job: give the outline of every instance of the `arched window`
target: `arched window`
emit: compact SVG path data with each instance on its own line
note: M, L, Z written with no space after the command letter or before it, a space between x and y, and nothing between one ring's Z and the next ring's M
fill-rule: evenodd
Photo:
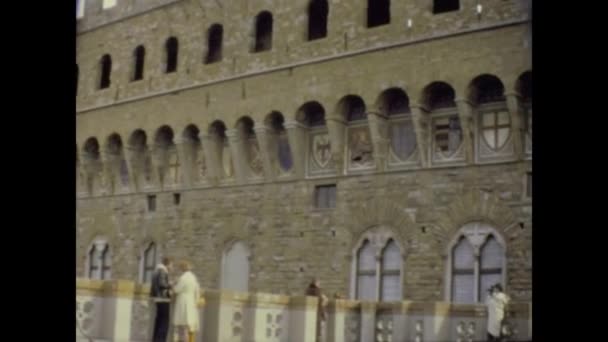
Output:
M380 234L374 237L375 233L373 231L368 233L368 237L365 238L356 252L355 273L356 278L354 295L356 299L361 300L384 301L397 301L402 300L402 253L398 245L393 238L387 237L387 234Z
M266 120L268 128L270 129L269 140L270 145L273 146L274 151L273 162L276 162L279 172L287 172L292 169L293 165L292 155L286 130L284 126L284 118L282 114L277 111L270 113Z
M175 185L179 183L180 179L179 169L180 167L176 146L173 140L174 136L173 130L169 126L165 125L157 130L155 138L155 155L159 161L158 170L158 174L162 185Z
M368 0L367 15L367 26L368 28L384 25L390 23L390 0Z
M95 193L100 185L101 179L102 166L100 154L100 149L99 144L96 138L92 137L85 142L83 153L86 175L86 183L88 192L91 194Z
M183 160L184 166L183 170L187 174L190 181L194 182L205 179L207 173L207 169L205 161L205 156L203 152L201 140L199 137L199 130L196 125L191 124L186 127L183 133L183 146L184 156Z
M223 27L219 24L213 24L209 29L207 34L208 44L207 54L205 59L205 63L208 64L220 61L222 58L223 32Z
M377 278L377 274L375 252L369 241L365 240L362 247L359 250L357 256L357 282L356 299L363 300L376 300L377 298L376 292Z
M242 150L245 152L245 160L248 166L249 171L249 176L255 177L259 177L263 176L263 163L259 143L258 145L257 137L254 130L253 131L254 124L253 120L248 116L244 116L237 121L236 128L240 138Z
M401 287L400 283L401 279L401 253L398 246L393 240L390 239L383 251L381 263L381 276L380 301L396 301L401 300Z
M249 261L250 253L248 248L245 243L239 241L230 245L230 246L225 252L223 258L221 288L241 292L248 292L249 288L249 272L250 268Z
M470 303L483 302L490 286L498 283L504 287L505 273L505 254L504 243L495 230L488 225L476 222L468 224L462 228L451 245L450 256L449 298L452 302L463 303Z
M99 89L104 89L110 87L111 81L112 62L111 57L108 53L101 58L100 63L100 72L99 85Z
M96 279L104 280L111 279L111 257L109 244L105 241L101 240L98 240L94 242L89 250L88 257L88 261L87 274L89 278Z
M234 165L228 139L226 133L227 128L223 122L219 120L216 120L210 125L209 130L210 141L212 144L212 152L218 163L221 166L222 174L217 176L220 178L230 179L234 177Z
M438 14L453 11L458 11L459 9L459 0L434 0L433 3L433 12L434 14Z
M144 68L145 54L145 50L144 46L140 45L134 50L133 57L133 68L132 81L142 80L144 76Z
M373 150L371 137L367 121L366 107L363 101L359 96L353 95L347 95L341 99L338 105L339 112L347 122L347 164L348 170L368 169L374 167Z
M442 82L433 82L424 89L424 103L426 107L430 112L432 119L432 129L433 135L432 154L433 162L437 163L441 162L458 161L464 160L464 152L462 148L463 135L457 108L455 101L455 93L453 89L449 84Z
M480 160L494 159L501 156L507 156L512 155L511 147L513 142L510 140L511 132L511 121L504 94L504 87L501 81L495 76L486 74L476 77L471 83L469 96L472 103L476 106L477 114L479 115L478 156Z
M85 0L77 0L76 11L76 15L77 19L81 19L84 17L85 11Z
M470 303L474 302L474 294L475 260L473 248L466 238L462 237L458 243L454 248L452 252L452 294L452 301L460 303Z
M398 88L391 88L384 91L380 96L380 110L382 114L387 116L389 125L390 150L389 163L393 165L405 164L409 162L415 162L417 159L414 153L416 149L417 145L416 137L409 107L409 99L406 93L402 90Z
M165 51L166 57L165 63L166 67L165 72L170 73L177 71L178 61L178 40L174 37L170 37L166 42L165 47Z
M313 0L309 3L308 12L308 41L323 38L327 36L328 7L327 0Z
M147 144L147 135L143 130L139 129L132 133L129 139L129 147L132 152L132 158L131 162L134 168L132 171L136 188L139 189L145 184L149 184L152 180L152 163L151 158Z
M311 101L302 105L298 110L296 115L296 119L304 128L308 136L308 152L305 157L309 160L305 164L307 167L307 174L319 174L325 172L329 172L332 170L331 163L331 144L327 128L325 122L325 110L321 104L315 101ZM294 158L301 158L302 156L295 154Z
M126 188L129 184L129 174L126 160L124 156L123 145L121 137L115 133L108 137L107 148L107 161L111 175L110 179L113 191L118 187Z
M254 52L269 51L272 47L273 25L273 18L271 13L267 11L264 11L256 16L255 23L255 41L253 51Z
M157 248L155 243L151 242L143 252L142 267L142 274L141 279L143 283L150 283L152 279L158 259Z

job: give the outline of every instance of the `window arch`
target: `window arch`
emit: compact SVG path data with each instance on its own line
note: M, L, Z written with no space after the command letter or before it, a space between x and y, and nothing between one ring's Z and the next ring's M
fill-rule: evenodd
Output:
M313 101L309 101L302 105L298 110L296 116L297 122L303 126L308 136L308 143L307 152L305 157L307 160L306 164L308 174L316 174L331 171L331 143L325 121L325 109L319 102ZM302 158L297 153L294 158Z
M140 278L142 283L150 283L155 270L156 265L158 262L158 253L157 246L154 242L150 242L142 252L141 265L141 274Z
M447 83L438 81L430 84L426 87L423 93L423 101L424 105L430 112L433 138L432 143L432 159L435 163L455 161L460 161L464 160L464 151L462 147L463 133L455 101L455 93L453 88Z
M140 45L133 51L133 66L132 81L142 80L144 76L145 47Z
M111 259L110 247L107 241L102 239L96 239L89 249L87 257L87 277L93 279L106 280L111 279Z
M162 125L156 132L155 139L155 155L159 161L158 170L158 175L162 185L177 185L180 181L180 164L175 143L174 142L174 134L172 128L166 125Z
M178 41L176 37L171 37L166 40L165 46L165 73L171 73L177 71L178 61Z
M86 184L88 192L91 194L95 193L101 185L101 177L102 167L99 143L95 137L90 137L85 143L83 150L83 162L85 166L86 176Z
M117 133L114 133L108 137L107 146L107 161L111 175L110 180L113 191L118 187L126 188L129 184L129 173L127 163L124 155L122 139Z
M209 134L210 138L209 140L212 144L212 153L217 160L219 166L221 164L221 175L216 175L220 178L230 179L234 177L234 165L228 139L226 133L227 129L225 124L220 120L215 120L209 127Z
M328 6L327 0L313 0L309 2L308 13L308 39L309 41L326 37L327 36Z
M367 11L367 27L369 28L384 25L390 23L390 0L368 0Z
M271 13L267 11L263 11L256 16L255 21L255 40L253 50L253 52L258 52L271 50L272 46L273 28L273 18Z
M220 287L226 289L242 292L248 292L249 288L250 257L250 253L249 249L245 243L241 241L237 241L232 243L231 243L225 251L222 260L222 279Z
M347 95L342 98L338 104L338 111L347 123L347 166L349 170L357 170L373 168L374 164L373 151L370 132L367 121L366 105L360 96L352 95Z
M133 168L132 172L135 184L137 189L141 189L142 185L151 183L152 179L152 162L147 143L147 134L142 130L137 128L131 135L129 139L129 147L132 152L131 161L130 161Z
M208 64L220 61L222 58L223 33L223 29L222 25L218 24L213 24L208 30L207 37L208 43L207 50L207 54L205 59L205 63Z
M262 157L256 134L254 130L254 121L248 116L243 116L236 122L236 129L240 138L241 147L245 155L245 161L248 167L249 172L249 176L256 177L261 177L263 174L263 164Z
M469 92L469 98L476 108L479 119L477 147L478 145L478 158L481 160L499 157L503 155L510 155L510 147L512 146L511 135L511 118L508 110L504 93L504 87L502 83L496 76L486 74L475 77L471 82Z
M200 131L196 125L190 124L184 130L182 135L183 139L183 152L184 166L183 170L189 175L189 180L192 182L201 181L205 179L207 172L206 162L201 140L199 136Z
M270 134L268 135L270 147L273 148L272 160L279 172L284 173L289 172L293 166L293 160L288 138L287 132L284 125L284 116L279 112L273 110L266 119L266 125L270 130Z
M397 301L402 300L403 260L402 253L402 249L389 231L383 228L378 228L367 232L353 254L355 255L353 262L353 272L354 278L351 284L351 296L359 300L386 301Z
M409 105L409 98L405 92L399 88L389 88L380 95L379 102L379 106L380 112L388 118L389 130L390 148L389 163L395 165L407 163L418 159L415 154L417 146L416 136L413 123L411 117L411 113Z
M110 87L111 83L111 79L112 63L111 57L108 53L101 58L100 63L99 89L104 89Z
M449 274L447 285L448 300L459 303L474 303L483 301L489 287L497 283L505 287L506 271L505 243L501 236L489 225L475 221L466 225L461 229L449 247Z

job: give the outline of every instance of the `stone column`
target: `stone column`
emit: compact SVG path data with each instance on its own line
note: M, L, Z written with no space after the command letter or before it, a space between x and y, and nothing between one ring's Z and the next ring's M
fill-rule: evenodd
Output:
M131 338L131 323L132 305L135 285L134 282L125 280L104 281L104 319L102 331L105 332L104 338L113 341L129 341Z
M451 303L443 302L438 302L432 303L425 304L428 308L424 317L425 324L424 339L432 341L446 341L450 340L450 330L452 326L450 319L450 311Z
M268 128L262 125L255 124L254 131L259 145L261 157L263 162L264 173L266 180L271 181L275 179L277 173L276 169L277 165L274 161L276 160L276 152L274 156L271 151L271 148L276 147L276 141L273 142L269 134L273 134Z
M475 133L475 122L474 117L475 111L470 101L466 99L455 99L458 109L458 114L460 121L461 126L463 133L463 142L465 150L465 159L467 164L472 164L475 160L474 147L475 139L474 141Z
M289 330L290 342L316 342L317 310L318 298L309 296L295 296L290 298L289 307Z
M511 132L514 145L515 157L519 160L523 160L525 153L525 144L524 140L525 136L525 131L523 123L525 119L524 113L522 109L520 96L516 93L505 93L507 108L509 112L511 121Z
M361 330L360 341L376 341L375 335L376 325L376 302L361 301Z
M240 135L239 131L235 129L226 130L226 136L228 137L230 150L232 155L232 159L235 175L236 180L240 183L244 183L249 175L249 165L247 165L247 160L242 141L243 139Z
M304 178L305 174L305 170L307 151L306 127L295 120L289 120L285 122L291 154L294 165L294 172L297 178L300 179Z
M345 163L344 161L345 151L344 147L346 126L344 121L340 119L336 118L326 118L326 123L328 130L331 146L331 150L332 158L336 166L336 174L341 175L345 174Z
M369 112L367 116L373 145L373 155L377 170L381 172L386 169L388 154L389 143L388 124L387 118L376 109L374 112Z
M205 133L200 133L199 135L200 137L206 165L207 171L207 179L212 185L217 185L220 179L224 178L224 172L222 163L219 152L223 146L219 146L220 144L216 136L211 136Z
M426 109L419 104L411 104L410 107L412 115L412 122L415 130L417 146L419 153L421 166L424 168L430 167L429 158L431 142L430 138L430 114L426 110Z

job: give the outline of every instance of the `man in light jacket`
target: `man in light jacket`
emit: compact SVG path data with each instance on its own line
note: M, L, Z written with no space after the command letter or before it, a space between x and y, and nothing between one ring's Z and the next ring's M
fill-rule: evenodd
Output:
M169 271L172 265L170 258L164 257L161 264L158 264L153 276L151 286L151 296L156 306L156 314L153 333L153 342L166 342L169 328L170 310L171 285L169 279Z
M510 299L506 294L502 292L502 287L499 283L490 288L486 303L488 310L488 325L487 329L488 333L488 341L500 341L503 321L505 316L506 305L509 303Z

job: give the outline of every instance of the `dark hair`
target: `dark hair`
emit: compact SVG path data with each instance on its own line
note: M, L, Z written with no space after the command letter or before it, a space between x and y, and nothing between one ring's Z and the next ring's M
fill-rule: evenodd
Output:
M492 287L496 289L501 292L503 291L503 290L501 285L497 283L498 284L496 284Z
M169 257L163 257L162 259L162 263L165 265L169 265L172 261L173 260Z

